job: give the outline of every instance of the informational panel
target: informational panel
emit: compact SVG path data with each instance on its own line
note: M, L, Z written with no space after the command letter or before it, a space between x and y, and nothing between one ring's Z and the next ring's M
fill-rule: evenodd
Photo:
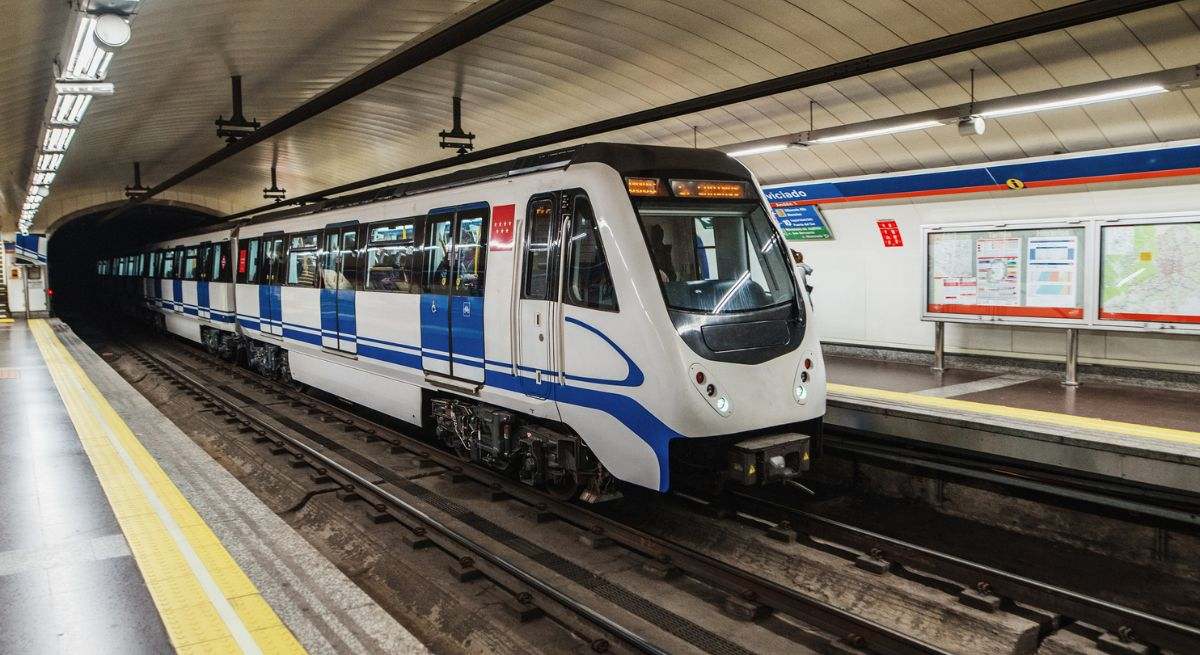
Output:
M770 206L772 214L779 225L787 241L830 240L834 238L832 232L817 205L806 200L808 194L794 185L786 185L764 189L765 196Z
M1084 318L1085 302L1082 281L1085 275L1085 227L1048 227L1040 228L967 231L927 232L927 315L939 314L1008 317L1078 321Z
M1106 320L1200 324L1200 222L1165 222L1122 225L1103 225L1100 229L1102 267L1100 281L1099 319Z

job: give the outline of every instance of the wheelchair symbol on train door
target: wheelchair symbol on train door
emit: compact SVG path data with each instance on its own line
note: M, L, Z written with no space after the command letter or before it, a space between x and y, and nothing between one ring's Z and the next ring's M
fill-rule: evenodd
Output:
M470 305L465 303L464 302L462 315L465 317L469 317L471 316L471 312Z

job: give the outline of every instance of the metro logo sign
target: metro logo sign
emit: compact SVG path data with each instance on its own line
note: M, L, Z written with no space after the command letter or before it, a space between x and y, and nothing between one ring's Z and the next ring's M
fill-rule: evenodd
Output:
M493 208L492 213L489 240L489 251L509 251L513 250L515 214L515 205L509 205L497 206Z

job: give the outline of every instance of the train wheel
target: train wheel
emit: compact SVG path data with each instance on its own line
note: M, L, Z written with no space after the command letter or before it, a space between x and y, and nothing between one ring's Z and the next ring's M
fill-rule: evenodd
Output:
M564 474L556 480L548 480L546 484L546 490L549 495L557 500L564 501L569 501L575 499L580 494L583 486L573 472L564 472Z

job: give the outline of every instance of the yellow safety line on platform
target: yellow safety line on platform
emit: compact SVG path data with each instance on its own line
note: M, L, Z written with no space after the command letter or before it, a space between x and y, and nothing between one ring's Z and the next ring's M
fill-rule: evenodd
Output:
M213 533L80 367L45 320L32 320L30 328L152 596L173 646L180 653L305 653L303 649Z
M15 322L13 318L0 318L0 323L13 323Z
M1087 417L968 401L839 384L829 383L826 388L829 394L838 394L866 399L879 400L918 406L987 415L1001 418L1023 420L1070 428L1101 431L1125 436L1147 438L1198 445L1200 441L1200 432L1173 429Z

